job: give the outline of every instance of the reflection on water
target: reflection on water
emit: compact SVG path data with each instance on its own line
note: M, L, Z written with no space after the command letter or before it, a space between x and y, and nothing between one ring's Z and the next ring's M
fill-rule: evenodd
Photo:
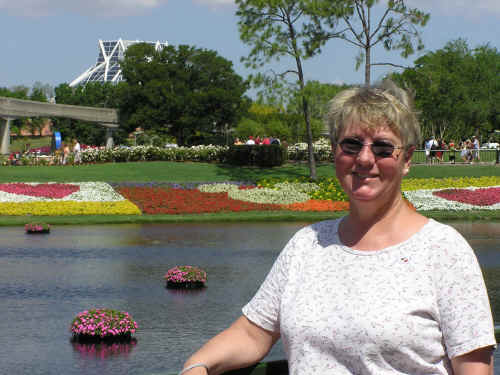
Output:
M0 228L0 330L3 343L0 358L3 374L127 374L175 374L189 353L229 324L240 314L241 308L254 294L279 252L291 235L306 223L257 223L225 224L174 224L67 226L55 226L50 235L27 236L22 227ZM106 307L129 312L139 325L136 344L118 344L114 346L70 343L69 326L76 313L92 307ZM469 241L476 251L484 272L496 321L500 321L500 224L482 223L452 223ZM186 264L199 266L208 272L207 288L200 290L173 290L165 288L164 273L173 266ZM277 345L268 356L268 360L284 358L281 346Z
M72 346L74 351L80 355L84 359L106 359L113 356L115 357L118 356L127 357L138 342L135 340L131 340L130 342L124 343L86 343L72 342Z

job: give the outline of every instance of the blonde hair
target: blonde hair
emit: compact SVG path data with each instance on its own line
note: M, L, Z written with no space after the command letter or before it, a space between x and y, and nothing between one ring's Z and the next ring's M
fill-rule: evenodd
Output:
M344 90L335 96L329 103L329 108L326 119L332 143L337 143L338 138L345 127L354 121L361 123L371 130L387 125L402 141L405 148L418 145L420 140L420 128L417 115L413 108L413 96L407 91L398 87L391 80L385 80L377 86L351 88Z

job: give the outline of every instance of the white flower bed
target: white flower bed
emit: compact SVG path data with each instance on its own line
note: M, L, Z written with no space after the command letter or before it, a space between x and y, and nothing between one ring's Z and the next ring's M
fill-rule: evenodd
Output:
M456 201L450 200L433 195L433 192L443 190L445 189L422 189L424 190L405 191L405 195L410 202L414 205L416 209L424 211L429 210L496 210L500 209L500 203L486 206L473 205ZM459 188L462 189L474 190L478 187L469 187L467 188Z
M198 190L202 192L213 193L227 192L235 190L238 190L238 186L234 184L222 183L218 183L214 184L202 184L197 187Z
M205 162L218 161L222 159L229 148L228 146L205 145L188 147L165 148L154 146L142 146L126 147L120 146L116 147L111 150L99 149L87 149L82 152L82 159L84 163L103 162L150 161L158 160L165 161L201 161Z
M92 202L99 202L122 201L126 199L116 192L109 184L102 182L72 182L68 185L77 185L81 188L77 191L62 198L54 198L40 197L18 194L11 193L0 191L0 202L26 202L45 201L49 202L58 201L69 201ZM35 186L43 183L32 183L25 183L27 184ZM50 182L47 184L54 184L54 182Z
M278 190L287 190L291 189L308 194L320 189L320 188L317 184L313 183L296 183L284 182L282 183L278 183L274 185L274 188Z
M285 190L277 190L265 188L258 188L256 189L234 190L228 191L228 196L232 199L265 204L265 203L278 204L289 204L308 201L310 197L306 194L293 189Z

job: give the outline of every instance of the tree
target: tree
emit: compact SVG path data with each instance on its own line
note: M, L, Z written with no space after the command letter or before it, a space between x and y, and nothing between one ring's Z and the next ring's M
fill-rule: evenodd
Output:
M139 127L147 131L155 130L156 134L176 136L178 144L186 144L194 137L212 136L213 131L220 131L237 122L242 113L246 112L248 101L244 94L249 85L233 70L232 62L220 56L216 52L184 45L166 47L157 52L150 44L138 43L128 48L121 63L122 71L125 82L120 89L120 113L126 124L128 130L132 131Z
M255 76L256 82L266 82L270 84L281 84L288 74L293 74L295 78L295 83L298 87L301 100L302 113L306 127L310 176L311 179L316 179L316 166L314 158L313 139L308 97L304 94L305 82L303 67L303 59L315 55L316 50L310 48L307 55L303 45L307 45L311 39L311 34L307 31L311 30L310 20L305 13L305 7L308 2L299 0L236 0L239 31L241 40L245 43L250 45L251 49L247 57L242 59L247 67L255 69L261 68L273 59L278 60L282 57L290 57L294 63L295 67L271 76L267 76L261 73Z
M78 105L94 107L118 108L118 94L119 86L108 82L90 82L85 85L77 86L73 88L66 83L58 85L55 89L55 101L60 104ZM81 143L91 145L104 145L106 138L106 129L98 124L71 119L63 118L56 118L52 120L53 122L53 129L60 131L63 139L69 141L76 137ZM119 143L123 141L127 135L127 133L120 123L120 128L112 132L115 142Z
M392 78L401 85L408 87L415 91L415 105L419 108L424 138L432 135L442 138L459 140L474 135L487 134L500 126L500 52L486 44L471 50L464 39L458 39L448 43L441 49L426 54L415 61L415 67L407 69L402 74L393 74Z
M36 117L34 118L29 118L24 121L24 126L29 127L32 135L34 135L38 132L39 135L42 135L42 130L48 120L47 118ZM29 96L29 100L43 102L47 102L47 98L43 90L39 87L34 85Z
M323 120L328 109L328 102L341 91L349 87L348 85L340 85L324 83L313 80L306 83L304 90L304 92L308 99L311 117L319 120ZM287 108L287 112L300 113L300 105L301 99L299 95L293 95L289 101Z
M356 71L364 62L365 78L365 85L370 85L371 79L371 67L379 65L386 65L403 68L402 66L388 62L372 62L372 52L374 47L380 44L388 51L400 49L402 57L406 58L415 52L415 48L421 51L424 47L418 28L426 25L430 15L415 8L408 8L403 0L388 0L387 5L377 20L373 18L374 13L372 9L380 0L327 0L312 1L306 10L316 22L309 30L314 36L314 43L308 44L313 53L328 40L334 38L339 38L359 48L360 52L356 59Z
M270 136L281 139L290 139L292 134L291 125L294 121L292 121L292 117L288 115L282 107L277 107L271 104L265 104L260 101L252 103L246 116L239 123L235 131L236 136L243 138L248 138L250 135L255 136ZM299 116L293 116L293 120L300 121L301 117Z

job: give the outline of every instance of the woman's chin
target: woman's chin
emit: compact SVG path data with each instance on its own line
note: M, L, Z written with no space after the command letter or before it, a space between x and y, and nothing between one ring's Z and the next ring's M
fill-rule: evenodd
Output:
M351 189L350 199L352 200L363 201L370 201L377 198L378 194L376 190L366 185Z

